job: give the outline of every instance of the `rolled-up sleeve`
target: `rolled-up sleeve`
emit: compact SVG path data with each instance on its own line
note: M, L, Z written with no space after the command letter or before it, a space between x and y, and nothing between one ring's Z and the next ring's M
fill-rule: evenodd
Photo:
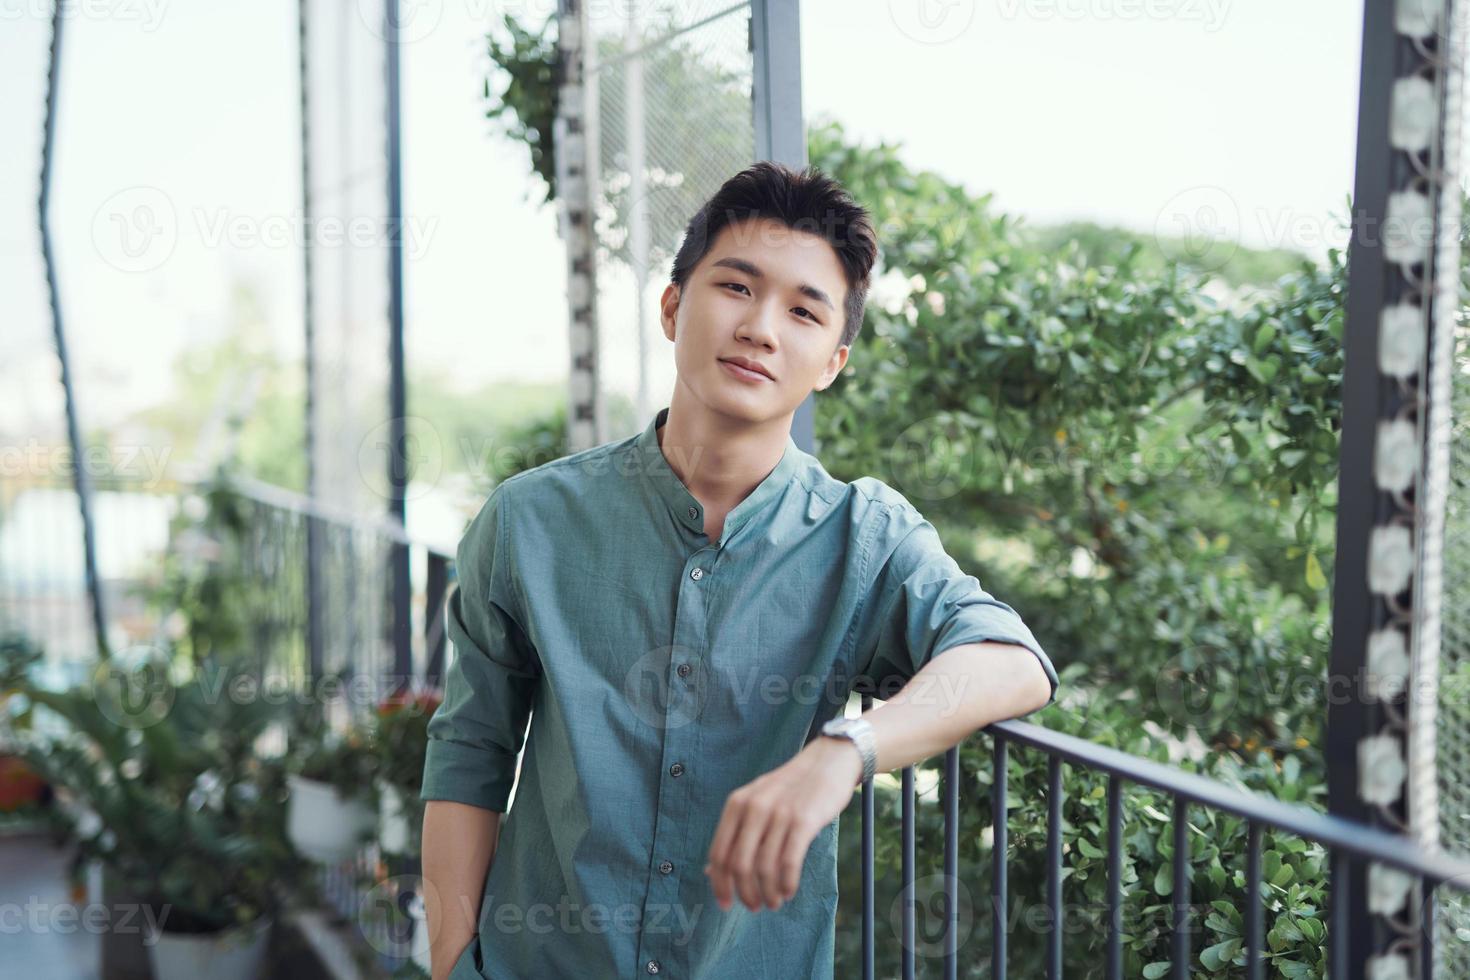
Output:
M1031 651L1042 665L1052 689L1047 705L1055 700L1059 681L1053 663L1015 609L985 591L976 577L964 573L943 547L935 527L910 507L893 509L877 520L865 553L870 589L856 619L854 648L859 683L880 697L891 697L935 656L957 645L991 641L1014 643Z
M447 635L456 651L445 677L443 702L429 722L421 799L454 801L500 812L506 811L541 669L534 649L517 618L519 610L510 567L510 542L506 532L507 484L497 485L459 543L456 556L457 582L447 602Z

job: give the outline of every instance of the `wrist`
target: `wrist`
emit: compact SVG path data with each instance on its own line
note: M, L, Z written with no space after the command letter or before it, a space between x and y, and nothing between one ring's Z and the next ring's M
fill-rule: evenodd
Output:
M824 768L841 773L850 785L857 786L863 784L863 751L852 738L823 731L810 745L819 755L819 763Z
M862 759L861 752L851 740L829 735L819 735L812 744L811 748L817 753L823 768L841 771L854 787L862 782Z

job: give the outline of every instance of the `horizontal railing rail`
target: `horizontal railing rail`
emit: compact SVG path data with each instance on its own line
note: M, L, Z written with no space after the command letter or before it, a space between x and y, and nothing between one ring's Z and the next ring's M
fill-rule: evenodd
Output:
M1112 980L1123 978L1123 935L1124 785L1131 784L1159 791L1173 798L1171 975L1179 980L1189 977L1192 955L1190 936L1189 811L1194 805L1247 820L1246 893L1254 899L1245 912L1247 977L1260 980L1264 969L1264 909L1260 897L1263 832L1269 830L1285 832L1326 847L1329 853L1328 971L1333 979L1349 977L1344 941L1349 929L1343 892L1349 859L1377 862L1415 877L1428 892L1443 885L1458 891L1470 890L1470 860L1422 847L1407 838L1230 785L1192 772L1020 720L1007 720L981 729L993 739L991 802L992 859L991 870L992 924L991 977L1002 980L1007 976L1008 838L1007 761L1011 743L1048 755L1046 864L1047 938L1046 966L1049 979L1062 977L1063 931L1062 765L1069 764L1107 775L1107 976ZM958 913L959 749L956 745L943 756L943 791L945 917L942 940L942 977L958 977ZM904 980L915 977L915 766L901 772L901 883L907 896L901 911L901 969ZM874 782L870 779L862 785L862 978L872 980L875 968L874 832L876 824ZM873 697L862 695L862 711L871 710Z

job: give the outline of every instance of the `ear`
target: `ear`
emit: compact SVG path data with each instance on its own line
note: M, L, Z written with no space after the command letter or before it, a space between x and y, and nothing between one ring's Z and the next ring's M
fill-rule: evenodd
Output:
M671 342L675 340L675 330L681 290L676 283L671 282L665 287L660 300L660 320L663 331L667 339Z
M824 390L832 384L845 366L847 362L850 351L849 345L839 345L833 354L819 379L818 383L814 389L818 391Z

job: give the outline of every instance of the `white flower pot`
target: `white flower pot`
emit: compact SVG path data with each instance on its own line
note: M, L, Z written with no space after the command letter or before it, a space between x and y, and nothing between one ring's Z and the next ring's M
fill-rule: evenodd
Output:
M421 897L417 902L413 912L415 925L412 937L410 959L427 974L431 974L430 941L430 935Z
M402 855L409 854L411 849L412 831L403 794L397 787L379 779L378 786L379 809L378 820L378 837L381 848L389 854Z
M213 933L173 933L165 930L150 933L150 953L155 980L258 980L264 967L272 919L262 918L251 923Z
M329 784L293 775L287 778L290 789L288 804L288 836L298 852L310 859L322 863L333 863L345 860L354 854L361 844L363 837L372 831L375 815L367 803L360 799L343 797Z

